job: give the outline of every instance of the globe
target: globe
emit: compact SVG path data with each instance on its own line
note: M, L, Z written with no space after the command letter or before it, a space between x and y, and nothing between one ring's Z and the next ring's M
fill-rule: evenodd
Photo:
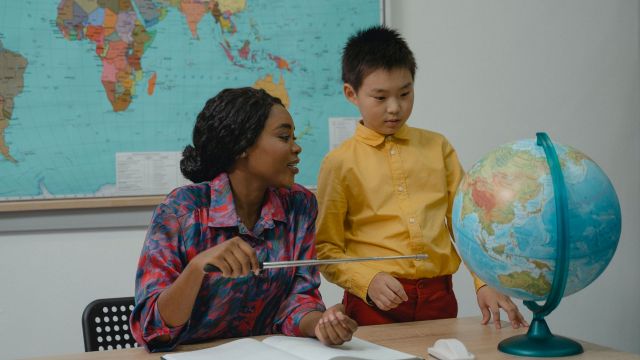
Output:
M459 254L470 270L489 285L507 295L525 300L525 304L534 312L534 319L540 320L557 306L561 297L576 293L590 284L604 271L614 255L621 231L621 218L619 202L611 182L599 166L585 154L571 147L551 142L546 134L539 133L537 139L525 139L500 146L483 157L470 169L461 182L454 200L452 215L453 229ZM548 300L553 293L553 303L543 309L534 302ZM539 356L535 352L514 353L518 355ZM559 353L552 356L567 355Z

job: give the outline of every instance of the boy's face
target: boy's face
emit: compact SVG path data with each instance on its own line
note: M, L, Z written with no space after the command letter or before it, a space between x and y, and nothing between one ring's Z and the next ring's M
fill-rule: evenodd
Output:
M413 79L410 70L403 68L396 68L391 70L379 69L375 70L365 77L357 93L350 84L344 84L343 90L348 100L357 106L362 116L364 126L384 135L393 135L403 126L411 114L414 100Z

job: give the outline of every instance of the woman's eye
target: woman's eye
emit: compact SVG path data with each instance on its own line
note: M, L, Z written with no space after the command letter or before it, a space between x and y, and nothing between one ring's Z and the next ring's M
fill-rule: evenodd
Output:
M381 101L385 100L385 97L374 97L376 100Z
M411 92L405 92L407 93L402 93L401 96L404 97L408 96L410 93Z
M284 135L280 136L281 139L285 141L289 141L291 137L292 136L287 135Z

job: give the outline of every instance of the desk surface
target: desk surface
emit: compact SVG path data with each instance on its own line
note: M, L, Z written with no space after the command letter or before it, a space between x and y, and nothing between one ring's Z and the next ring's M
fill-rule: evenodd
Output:
M471 352L475 354L477 360L524 359L528 358L508 355L498 351L497 346L500 341L511 336L527 332L522 329L515 330L507 326L497 331L493 326L481 326L479 317L468 317L464 318L426 321L360 327L355 336L384 346L420 356L426 359L434 359L428 356L427 349L439 338L457 338L462 341ZM152 360L158 360L163 353L150 354L141 348L85 353L39 358L50 360ZM621 352L605 347L586 342L580 341L586 351L580 355L563 358L573 360L593 359L624 360L629 359L640 360L640 355ZM200 344L180 346L177 351L195 350L222 344L234 339L224 339Z

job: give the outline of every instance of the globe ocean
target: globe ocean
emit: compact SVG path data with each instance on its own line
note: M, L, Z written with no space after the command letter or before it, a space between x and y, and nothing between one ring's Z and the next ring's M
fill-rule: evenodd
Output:
M543 301L550 291L554 273L557 244L556 214L553 183L543 148L536 145L535 138L513 142L499 147L485 156L472 167L461 183L454 200L453 213L453 227L458 249L466 265L479 277L489 285L510 296L526 300ZM564 295L570 295L586 287L603 272L615 253L621 229L620 207L614 188L606 175L594 161L576 149L554 143L563 173L567 192L569 215L569 272Z

